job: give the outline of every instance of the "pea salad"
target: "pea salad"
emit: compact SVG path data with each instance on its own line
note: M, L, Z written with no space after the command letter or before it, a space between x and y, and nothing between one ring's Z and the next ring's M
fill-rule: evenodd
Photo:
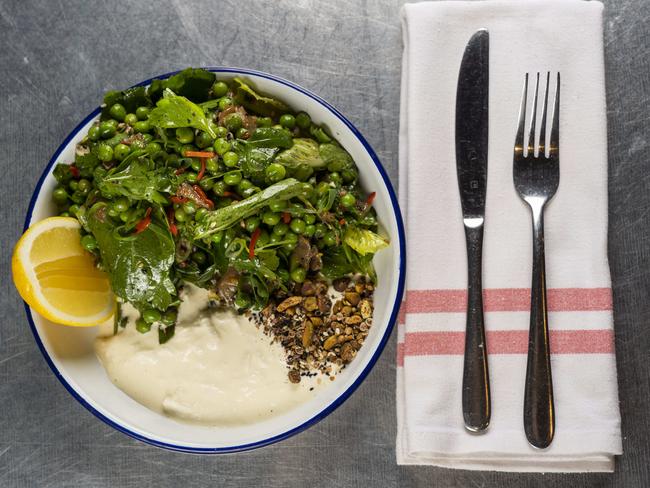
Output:
M284 296L307 280L334 280L357 274L372 283L376 281L371 258L389 242L379 234L376 213L372 206L376 193L366 193L359 185L357 168L350 154L322 127L312 121L308 113L295 111L280 100L260 94L245 79L219 80L211 71L189 68L166 79L155 79L151 84L105 94L101 114L78 145L73 163L57 165L53 172L58 184L51 195L60 215L75 217L82 225L81 245L95 256L99 267L109 275L111 287L118 300L115 330L127 322L120 315L119 303L129 302L141 313L135 327L144 334L156 322L160 344L173 337L179 303L179 290L185 281L210 290L217 301L240 312L262 310L277 294Z

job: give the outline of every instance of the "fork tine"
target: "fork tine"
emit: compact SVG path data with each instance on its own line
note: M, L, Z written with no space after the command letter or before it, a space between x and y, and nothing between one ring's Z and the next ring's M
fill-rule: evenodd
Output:
M527 157L534 156L535 138L537 104L539 83L539 73L537 73L536 82L533 100L533 105L531 117L531 123L529 136L527 148Z
M525 79L521 101L518 124L518 129L516 134L515 147L515 153L523 154L524 140L525 123L526 105L527 96L528 80L528 73L525 74Z
M553 156L557 157L559 150L559 115L560 93L560 74L558 71L557 77L555 97L554 105L553 120L550 137L550 145L549 156Z
M548 101L550 78L550 72L547 72L546 86L545 89L544 102L541 123L539 144L538 155L541 156L546 156L546 125L548 106Z

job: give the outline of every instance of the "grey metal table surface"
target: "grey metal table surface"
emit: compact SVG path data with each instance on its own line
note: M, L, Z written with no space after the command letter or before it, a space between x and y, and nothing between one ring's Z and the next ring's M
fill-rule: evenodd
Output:
M429 467L398 467L395 462L395 336L365 383L342 407L312 429L283 442L257 451L223 456L197 456L168 452L142 444L104 425L72 398L54 377L36 347L11 280L10 251L20 234L30 195L44 165L69 131L96 106L105 90L126 86L154 75L189 66L224 65L260 69L293 80L323 96L344 112L372 143L396 185L401 36L398 14L402 0L353 1L340 0L224 1L220 2L171 0L132 2L0 0L0 210L2 255L0 265L0 486L186 487L215 486L429 487L608 486L650 486L650 368L647 326L650 319L650 175L648 169L650 80L649 3L645 0L607 0L605 21L610 169L610 224L609 251L614 287L617 353L625 454L618 460L615 474L548 475L455 471Z

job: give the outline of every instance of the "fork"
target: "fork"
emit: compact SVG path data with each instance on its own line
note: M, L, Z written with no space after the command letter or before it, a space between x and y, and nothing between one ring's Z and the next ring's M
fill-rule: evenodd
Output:
M547 448L553 440L555 425L555 417L550 355L546 284L543 216L545 207L556 192L559 184L559 123L560 73L557 78L552 124L547 146L546 124L549 93L550 71L547 75L538 149L535 151L535 141L538 91L540 74L537 73L528 141L525 145L525 129L526 107L529 74L526 74L519 116L518 129L514 146L513 179L515 188L519 195L530 207L533 227L533 256L530 322L527 365L524 402L524 427L527 439L532 446L539 448Z

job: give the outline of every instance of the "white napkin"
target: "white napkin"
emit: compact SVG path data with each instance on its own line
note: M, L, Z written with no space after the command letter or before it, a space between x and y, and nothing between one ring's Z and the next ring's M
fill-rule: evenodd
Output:
M399 464L430 464L454 468L511 471L613 471L614 455L622 453L613 334L611 283L607 260L607 140L601 3L572 0L535 0L527 1L437 2L405 5L402 14L404 46L401 104L399 191L407 229L407 289L398 334L397 402L398 408L397 459ZM551 447L542 451L528 446L523 429L523 397L528 331L532 252L530 212L516 194L512 182L513 146L525 71L561 72L560 161L560 188L545 212L546 262L556 415L556 435ZM492 420L487 434L473 435L464 430L461 405L467 261L456 174L455 149L455 98L459 67L466 43L477 29L484 27L490 32L490 79L489 152L484 254L485 315L492 394Z

